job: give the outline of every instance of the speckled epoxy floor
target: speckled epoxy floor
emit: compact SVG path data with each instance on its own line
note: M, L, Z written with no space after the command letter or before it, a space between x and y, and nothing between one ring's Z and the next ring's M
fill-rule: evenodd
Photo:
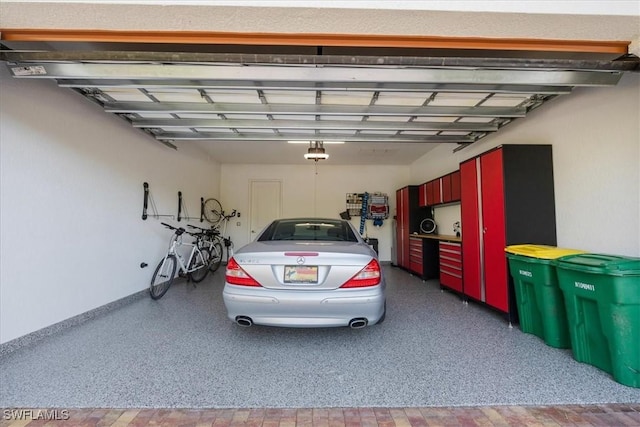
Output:
M423 282L399 269L385 265L384 269L389 286L387 319L384 324L363 329L287 329L264 327L240 328L227 319L221 299L222 270L194 288L182 282L172 288L160 302L145 298L3 356L0 360L0 407L206 408L397 407L501 405L542 405L640 402L640 390L616 383L608 374L592 366L574 361L569 350L550 348L540 338L509 327L503 317L477 304L464 305L455 294L440 291L437 282Z

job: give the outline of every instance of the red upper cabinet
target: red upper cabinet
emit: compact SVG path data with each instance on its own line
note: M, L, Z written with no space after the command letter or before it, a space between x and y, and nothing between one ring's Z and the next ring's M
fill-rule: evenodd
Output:
M434 181L430 181L426 183L425 191L426 189L426 199L427 205L431 206L435 204L434 195Z
M451 201L460 201L461 197L461 174L460 169L450 174L451 178Z
M456 202L460 201L460 170L454 172L433 180L424 183L419 186L419 207L432 206L447 203Z
M504 250L506 245L529 244L556 245L556 232L552 156L551 145L504 145L460 164L463 279L465 294L511 315L515 313L515 306L513 285L509 283L508 265Z
M448 203L452 201L451 188L451 173L440 178L442 191L442 203Z
M441 187L442 183L440 178L439 178L433 181L433 204L439 204L443 203L442 196L442 189Z
M428 206L427 199L427 192L426 188L428 184L424 183L420 185L419 184L418 193L418 204L421 208L422 207Z

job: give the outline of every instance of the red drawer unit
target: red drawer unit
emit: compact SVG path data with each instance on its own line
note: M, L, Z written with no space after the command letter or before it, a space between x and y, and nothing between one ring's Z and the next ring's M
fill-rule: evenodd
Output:
M423 275L423 242L421 238L409 237L409 270L421 276Z
M439 246L440 284L459 292L462 292L463 288L462 273L462 249L461 244L456 242L440 241Z

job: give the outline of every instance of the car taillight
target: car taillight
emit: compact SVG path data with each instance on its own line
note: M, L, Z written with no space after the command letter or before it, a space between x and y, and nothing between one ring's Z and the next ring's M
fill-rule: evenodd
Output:
M341 288L348 288L365 287L374 286L379 284L381 280L381 272L379 264L376 259L372 259L363 269L350 279L341 286Z
M260 287L261 285L254 279L243 270L238 264L233 257L229 259L226 269L226 282L233 285L250 286Z

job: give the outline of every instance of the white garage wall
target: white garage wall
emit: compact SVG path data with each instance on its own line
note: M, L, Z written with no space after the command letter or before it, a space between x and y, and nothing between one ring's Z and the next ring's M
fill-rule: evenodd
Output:
M345 200L346 193L380 192L389 195L390 217L395 213L395 190L405 185L409 179L409 166L333 166L328 163L319 163L316 176L314 163L310 161L308 165L246 165L228 164L222 166L220 195L225 210L237 209L244 215L232 223L229 231L236 248L249 242L250 180L281 180L283 184L283 202L282 211L283 217L316 216L324 216L339 218L339 213L346 209ZM374 227L371 221L367 221L367 237L379 238L379 255L381 261L390 261L390 253L392 228L392 221L388 220L380 227ZM360 217L353 217L352 221L358 229ZM239 221L241 226L235 225Z
M558 98L532 113L524 120L512 123L493 136L457 153L452 153L453 146L442 145L411 165L411 182L418 184L457 169L460 162L502 144L549 144L553 145L555 192L558 246L629 256L640 256L640 74L627 72L616 87L600 88L577 88L572 95ZM435 215L440 228L448 230L452 222L460 219L459 205L437 209Z
M6 67L0 67L0 129L1 167L0 342L5 342L135 293L147 287L155 265L166 247L171 234L154 219L142 220L143 182L147 181L160 213L177 214L177 192L182 190L189 214L199 215L199 197L218 197L220 166L201 153L185 147L175 151L160 144L134 130L122 120L104 113L102 109L68 90L60 90L51 82L23 81L9 77ZM141 270L140 262L147 262L150 266Z

